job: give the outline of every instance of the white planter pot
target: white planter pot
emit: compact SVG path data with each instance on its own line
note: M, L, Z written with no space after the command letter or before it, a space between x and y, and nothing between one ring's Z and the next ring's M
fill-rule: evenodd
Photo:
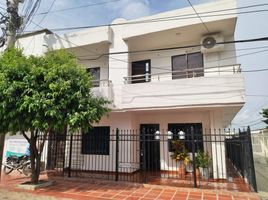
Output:
M210 179L209 178L209 170L210 169L206 168L199 167L199 170L202 177L206 180Z

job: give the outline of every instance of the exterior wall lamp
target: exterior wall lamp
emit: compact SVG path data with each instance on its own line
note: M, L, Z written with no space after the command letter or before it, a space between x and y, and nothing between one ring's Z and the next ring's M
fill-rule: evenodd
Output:
M160 131L156 131L155 134L155 140L160 140Z
M178 134L180 140L184 140L185 138L185 132L181 131L179 131Z

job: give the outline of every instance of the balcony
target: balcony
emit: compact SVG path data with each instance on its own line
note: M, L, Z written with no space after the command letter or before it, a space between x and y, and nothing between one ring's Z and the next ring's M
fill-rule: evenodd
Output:
M227 65L214 67L204 68L199 68L183 70L172 71L161 73L149 74L149 73L138 75L124 77L124 84L130 84L144 82L153 82L170 80L179 79L191 78L204 77L222 76L225 75L232 75L241 73L241 69L240 64L236 64L238 65Z
M109 101L113 101L113 97L112 84L110 80L104 79L106 80L97 80L93 81L93 86L92 91L94 96L99 97L103 97L109 100Z
M229 65L227 66L213 67L207 68L176 71L170 71L165 73L149 74L144 74L135 76L129 76L124 78L124 84L122 88L122 96L121 107L124 109L142 109L168 107L177 107L210 106L214 105L216 106L226 104L244 104L244 79L241 73L240 65ZM137 80L144 83L135 83Z

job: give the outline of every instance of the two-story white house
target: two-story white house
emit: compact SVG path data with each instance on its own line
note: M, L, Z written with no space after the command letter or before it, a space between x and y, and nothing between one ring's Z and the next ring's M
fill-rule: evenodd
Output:
M121 130L135 130L146 129L149 134L155 135L156 130L160 134L166 134L173 129L187 131L191 127L201 130L200 135L207 130L221 129L227 127L245 102L245 96L244 79L236 59L235 44L217 44L226 41L233 41L237 18L237 14L226 14L228 9L235 13L236 1L224 0L195 6L196 11L200 14L204 25L191 7L187 7L133 20L115 19L110 26L106 26L87 29L58 36L50 31L45 30L21 36L17 43L18 47L24 48L26 54L42 55L49 50L65 49L75 54L78 60L94 77L94 84L93 93L108 98L111 102L111 112L95 125L95 132L101 134L104 139L113 130L117 128ZM85 169L84 163L93 157L102 155L102 164L93 165L92 170L99 171L105 170L114 171L114 161L110 154L115 145L95 145L91 148L82 147L72 154L84 161L72 168ZM212 159L212 172L214 178L226 179L226 160L224 143L214 143L204 145ZM158 162L158 170L175 170L170 157L168 142L159 146L156 151L150 149L148 153ZM129 165L128 173L140 169L139 163L140 155L129 158L129 163L136 163L136 166ZM137 141L124 147L125 153L130 155L133 148L138 152L140 145ZM94 147L98 155L91 153ZM214 135L214 130L206 132ZM92 143L99 143L98 139ZM97 149L101 147L106 150ZM163 152L168 152L165 156Z

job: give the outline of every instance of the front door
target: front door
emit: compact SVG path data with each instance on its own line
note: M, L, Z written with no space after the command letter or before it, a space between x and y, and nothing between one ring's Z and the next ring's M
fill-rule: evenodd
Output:
M155 139L155 135L156 131L159 131L159 124L142 124L140 125L141 135L141 158L140 156L141 169L148 171L159 171L160 169L160 141Z
M132 62L132 83L137 83L150 82L151 77L150 76L151 71L150 60L144 60L142 61Z

